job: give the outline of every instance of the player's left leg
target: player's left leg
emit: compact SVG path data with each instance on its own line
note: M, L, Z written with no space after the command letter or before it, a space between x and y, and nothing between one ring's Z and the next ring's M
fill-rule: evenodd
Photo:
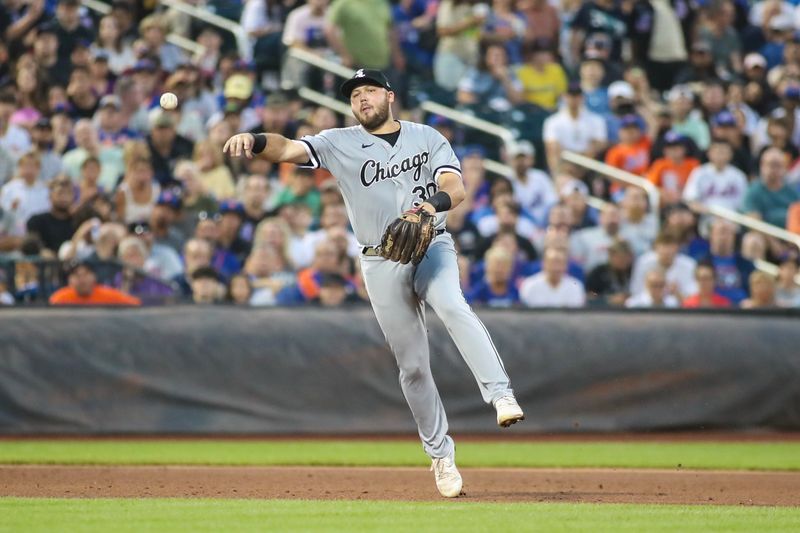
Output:
M426 301L441 319L478 383L484 401L494 404L498 411L498 424L505 426L522 419L522 412L516 404L504 366L487 330L483 324L467 303L460 288L458 267L456 253L451 236L447 233L437 237L428 249L426 256L418 266L415 274L414 287L420 298ZM504 405L508 401L512 401L514 405Z

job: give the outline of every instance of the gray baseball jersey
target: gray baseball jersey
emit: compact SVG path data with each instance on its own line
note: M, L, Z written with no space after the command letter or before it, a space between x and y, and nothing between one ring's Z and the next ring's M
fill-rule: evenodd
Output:
M376 245L380 243L385 228L403 212L422 203L437 191L439 176L446 171L461 175L459 162L448 141L436 130L426 125L400 120L401 128L397 142L392 146L386 141L369 133L361 126L325 130L318 135L306 136L300 140L306 148L309 158L308 168L325 168L333 174L342 192L348 214L356 237L361 245ZM446 213L438 213L436 220L436 229L444 229Z

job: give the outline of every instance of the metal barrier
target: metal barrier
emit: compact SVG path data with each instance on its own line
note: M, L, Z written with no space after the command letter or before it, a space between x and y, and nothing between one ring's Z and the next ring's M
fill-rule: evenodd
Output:
M205 51L205 47L181 35L175 33L171 33L166 36L166 41L193 54L201 54ZM95 0L82 0L82 4L93 11L106 16L111 10L111 5Z
M229 32L234 36L240 57L248 61L252 60L252 43L250 38L240 24L200 8L179 0L160 0L160 4L171 8L207 23Z
M569 151L563 151L560 158L563 160L605 176L615 181L634 186L642 189L647 193L649 200L652 213L657 215L659 211L660 201L660 193L657 187L647 180L639 176L611 166L591 158Z
M687 205L691 210L698 214L718 217L760 233L776 238L794 245L800 248L800 236L784 229L729 209L717 206L708 206L690 201ZM605 176L613 180L639 187L646 190L651 199L651 204L657 213L659 199L658 190L652 183L640 177L576 153L565 151L562 155L562 159ZM774 276L778 274L778 265L762 260L757 260L753 262L757 269ZM796 283L800 286L800 273L796 277Z

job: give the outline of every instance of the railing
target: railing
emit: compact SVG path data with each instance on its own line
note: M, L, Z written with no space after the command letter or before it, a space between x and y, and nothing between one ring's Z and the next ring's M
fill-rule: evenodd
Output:
M752 230L790 243L800 248L800 235L789 232L781 228L732 210L717 206L707 206L697 203L691 202L687 204L691 210L699 214L719 217ZM613 180L645 189L650 195L655 186L648 181L640 177L581 155L570 152L563 152L562 159L605 176ZM754 265L757 269L774 276L778 274L778 265L762 260L755 260ZM651 203L657 210L658 202L658 192L656 188L655 195L651 197ZM796 283L800 286L800 273L795 278Z
M660 193L657 187L647 180L639 176L611 166L591 158L569 151L563 151L560 159L605 176L615 181L634 186L643 189L648 195L651 211L657 215L659 211L660 201ZM658 223L658 216L655 221Z
M181 35L175 33L171 33L166 36L166 41L193 54L201 54L205 51L205 47ZM82 4L88 8L103 15L110 13L112 7L107 4L96 0L82 0Z
M160 0L160 4L174 9L179 12L183 13L224 30L230 32L234 36L240 57L248 61L252 60L252 44L250 38L240 24L200 8L179 0Z

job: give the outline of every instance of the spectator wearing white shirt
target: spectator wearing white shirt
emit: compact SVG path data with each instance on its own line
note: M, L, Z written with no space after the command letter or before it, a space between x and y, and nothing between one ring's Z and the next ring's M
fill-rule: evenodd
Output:
M566 274L568 257L564 250L557 248L549 248L544 252L543 271L524 280L520 287L520 299L525 306L532 307L582 307L585 302L585 292L583 284L578 280Z
M626 241L630 240L625 231L622 231L620 210L615 204L606 204L600 213L599 226L582 229L572 234L570 238L570 257L583 266L585 271L589 272L599 265L608 262L608 250L612 243L620 237Z
M666 293L667 285L666 277L663 270L659 268L655 268L648 272L645 278L645 286L644 290L628 299L625 304L627 308L656 308L660 307L673 308L679 307L680 303L678 299L674 295Z
M16 164L20 157L31 149L31 142L30 137L25 129L10 122L11 117L17 109L17 103L14 94L9 92L4 92L0 97L0 145L12 158Z
M345 239L347 243L346 252L349 257L358 257L361 249L353 233L349 231L346 207L342 204L331 204L324 207L320 219L321 229L306 234L303 239L302 246L304 253L299 253L296 249L292 251L292 256L299 261L297 267L310 265L313 259L316 248L323 241L329 241L333 238Z
M620 203L622 210L621 228L634 253L637 257L650 250L658 230L658 224L655 215L648 211L649 204L647 195L643 189L632 186L628 186Z
M543 137L545 144L548 167L552 171L557 168L563 150L570 150L594 159L605 148L607 141L607 132L605 120L600 116L585 109L582 89L578 83L570 83L564 97L564 104L559 111L546 119L543 128Z
M45 184L38 180L40 165L38 158L34 153L30 152L20 157L17 166L17 176L6 184L0 190L0 207L3 211L3 223L5 227L0 232L9 236L20 237L26 234L26 227L28 219L34 215L49 211L50 207L49 190Z
M747 177L742 171L730 164L733 154L733 148L727 141L716 139L711 142L708 152L709 162L694 169L690 174L683 191L683 199L687 202L697 202L707 206L719 206L736 211L740 210L748 185Z
M312 52L323 55L330 50L325 35L325 17L329 0L309 0L306 4L294 9L289 13L284 26L282 37L282 42L288 49L295 48ZM284 86L303 87L308 86L308 77L311 69L309 65L293 57L287 53L285 57L282 69L281 81Z
M658 268L663 270L666 277L668 293L676 297L678 301L697 292L697 284L695 274L696 261L685 255L679 254L680 238L672 232L664 231L656 238L653 251L644 254L635 262L631 282L631 292L635 297L645 290L645 278L651 270Z
M543 171L533 168L535 161L535 148L529 141L520 141L508 155L508 163L514 171L511 181L513 188L514 199L523 209L533 217L535 223L541 227L545 227L547 223L547 214L550 208L559 201L551 178Z

